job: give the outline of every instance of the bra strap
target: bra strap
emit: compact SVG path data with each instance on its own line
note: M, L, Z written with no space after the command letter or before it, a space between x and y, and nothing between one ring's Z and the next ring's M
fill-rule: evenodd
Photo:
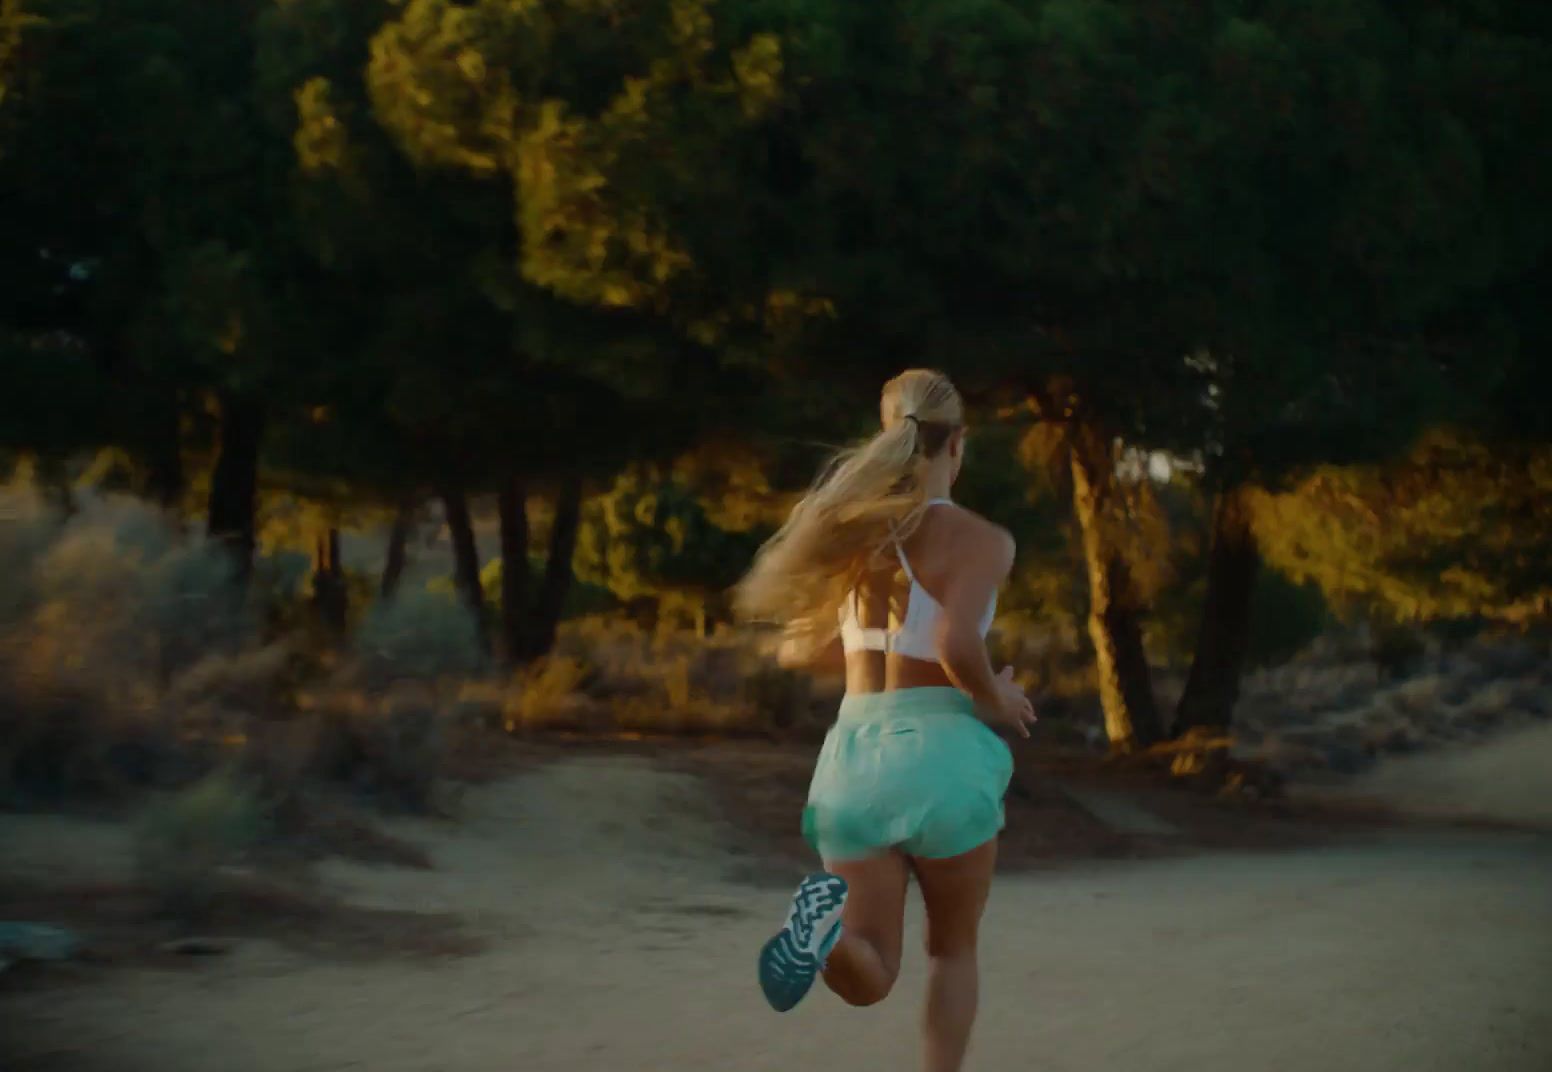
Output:
M902 544L897 539L894 544L898 559L907 578L913 585L918 584L917 579L905 554ZM935 505L953 505L952 499L944 498L933 498L925 501L922 507L929 507Z

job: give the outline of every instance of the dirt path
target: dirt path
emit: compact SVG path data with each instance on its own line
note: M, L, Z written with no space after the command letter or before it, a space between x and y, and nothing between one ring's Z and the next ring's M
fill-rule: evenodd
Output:
M753 954L784 906L786 890L742 881L732 834L711 813L698 783L634 757L567 760L476 791L459 824L407 823L401 831L427 844L438 864L436 872L333 866L328 879L361 904L462 913L487 943L483 954L434 960L327 961L256 941L192 969L111 972L91 984L0 995L0 1063L9 1072L334 1072L625 1072L914 1069L914 1025L922 968L913 909L911 954L896 997L875 1010L847 1010L822 993L785 1019L767 1012L752 981ZM1265 1072L1546 1072L1552 1054L1552 840L1526 835L1394 836L1363 846L1106 865L1006 879L995 892L988 923L983 1014L971 1070Z

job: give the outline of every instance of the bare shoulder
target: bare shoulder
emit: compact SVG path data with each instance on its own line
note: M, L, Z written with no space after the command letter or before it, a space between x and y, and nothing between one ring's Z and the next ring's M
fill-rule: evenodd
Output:
M1011 567L1016 549L1015 539L1008 530L977 513L955 504L933 511L932 540L934 551L954 560L983 562L1004 572Z

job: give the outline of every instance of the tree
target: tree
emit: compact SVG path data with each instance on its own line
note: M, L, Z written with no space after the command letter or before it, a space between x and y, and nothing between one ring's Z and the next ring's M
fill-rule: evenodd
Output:
M22 36L32 19L23 5L22 0L0 0L0 107L4 107L6 95L9 89L15 67L19 65L22 51Z
M607 589L624 604L651 603L656 618L687 617L702 636L711 622L726 613L726 592L741 575L763 539L773 531L769 493L740 501L724 493L727 484L751 478L763 484L758 469L749 465L713 468L695 457L676 467L637 464L626 469L607 491L586 503L577 553L578 577Z
M135 450L152 471L147 485L171 503L182 483L182 418L208 406L218 417L217 456L206 517L210 534L228 543L245 574L254 542L254 499L263 437L292 367L316 363L307 346L307 263L298 256L284 186L274 180L290 146L266 132L254 69L254 24L265 4L245 3L215 9L156 0L131 6L86 0L38 0L26 50L38 62L15 96L17 136L2 175L8 245L6 321L38 334L65 333L79 343L114 392L113 419L95 435Z
M1404 458L1375 466L1322 466L1282 493L1259 493L1251 499L1253 525L1268 561L1295 580L1316 584L1334 606L1373 612L1404 623L1469 620L1522 629L1552 622L1552 560L1544 537L1552 523L1552 446L1487 443L1455 431L1438 430L1424 437Z
M402 483L413 473L436 490L453 534L458 586L479 618L485 614L468 500L475 491L496 493L502 558L500 640L509 659L523 660L548 649L570 580L583 480L612 471L629 458L672 452L687 444L718 384L709 377L706 350L659 323L654 313L613 302L601 281L589 296L552 293L533 248L548 241L527 223L554 192L532 171L566 164L566 146L545 147L564 109L544 93L592 90L593 80L576 78L576 66L605 65L636 50L630 28L613 29L564 5L528 9L493 2L468 6L429 0L406 4L305 0L278 10L267 25L269 81L296 87L292 113L303 213L313 224L314 256L336 280L344 317L337 345L352 358L330 362L328 381L317 384L335 425L415 464L393 470ZM554 497L550 553L541 577L530 576L528 503L539 489ZM359 455L352 464L356 480L381 480L389 471ZM552 36L555 49L534 54L533 33ZM673 389L687 380L701 388L700 397Z
M587 194L674 252L667 296L694 314L720 307L725 327L769 323L772 297L804 309L781 368L873 388L902 364L946 364L975 398L1033 401L1041 418L1063 425L1091 583L1097 653L1114 665L1106 698L1114 746L1145 744L1163 732L1152 706L1136 596L1103 532L1118 443L1205 455L1210 485L1225 488L1197 668L1180 722L1226 721L1255 573L1236 489L1334 450L1357 457L1403 441L1423 421L1459 403L1459 357L1481 344L1483 319L1465 312L1500 270L1497 252L1515 216L1490 196L1507 145L1472 128L1485 91L1467 72L1493 70L1493 92L1509 86L1520 131L1539 100L1536 35L1491 8L1465 14L1445 5L1285 8L1011 1L930 6L824 6L792 1L720 8L704 40L761 42L756 106L705 92L694 65L667 69L641 92L630 122L590 126L600 175Z
M1166 267L1130 246L1129 228L1144 209L1126 150L1145 113L1137 78L1162 47L1138 60L1128 53L1131 19L1106 5L975 4L934 10L787 4L718 10L720 39L764 42L766 92L749 108L732 92L710 101L684 76L677 92L646 95L642 123L610 141L607 193L645 214L687 258L670 297L725 309L733 339L765 333L783 375L830 384L861 413L870 409L880 381L904 364L945 364L976 402L1032 396L1066 373L1083 405L1068 414L1086 495L1108 479L1110 429L1158 431L1196 405L1200 376L1180 360L1191 342L1164 286ZM1095 620L1107 631L1124 625L1132 610L1114 559L1091 540L1100 590ZM1120 746L1155 736L1140 692L1136 712L1111 719ZM1140 660L1140 633L1133 627L1125 644L1105 632L1099 650ZM1146 663L1105 677L1146 682ZM748 248L766 255L749 265ZM675 145L671 159L653 149Z
M1547 218L1515 132L1548 102L1546 29L1520 26L1510 9L1425 4L1352 13L1313 9L1239 21L1225 28L1214 48L1222 79L1216 136L1197 137L1187 151L1200 157L1199 174L1223 176L1194 217L1216 249L1241 249L1257 258L1241 265L1234 300L1219 307L1205 357L1213 394L1205 446L1210 485L1218 489L1200 639L1174 729L1228 726L1237 692L1259 559L1254 519L1260 486L1276 488L1316 463L1377 459L1396 453L1424 427L1440 420L1479 420L1515 349L1518 318L1505 304L1506 287L1546 254ZM1234 179L1280 169L1277 215L1245 202L1257 187ZM1236 244L1219 245L1224 227L1236 229Z

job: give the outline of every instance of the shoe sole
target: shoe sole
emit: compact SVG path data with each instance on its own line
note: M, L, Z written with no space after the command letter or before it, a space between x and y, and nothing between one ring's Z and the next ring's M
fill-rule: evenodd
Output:
M779 1012L786 1012L796 1006L809 991L823 966L823 953L814 949L814 930L819 922L844 906L848 890L846 882L838 876L817 872L804 879L794 895L784 927L762 947L758 964L761 989L772 1008Z

